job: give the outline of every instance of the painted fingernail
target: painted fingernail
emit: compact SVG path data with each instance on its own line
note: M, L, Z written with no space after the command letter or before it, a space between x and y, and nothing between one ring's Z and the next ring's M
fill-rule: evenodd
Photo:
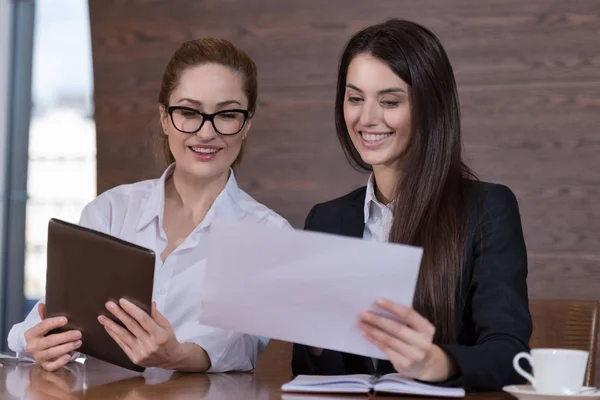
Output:
M106 303L106 306L109 308L114 309L116 306L116 304L111 301L110 301Z
M65 317L61 317L59 321L59 322L63 324L67 323L67 319Z
M121 298L120 301L120 302L125 304L127 305L131 305L132 303L126 299L125 298Z
M76 347L80 347L82 345L82 341L80 340L78 340L75 344Z
M76 331L73 335L74 338L77 339L82 337L82 333L80 331Z

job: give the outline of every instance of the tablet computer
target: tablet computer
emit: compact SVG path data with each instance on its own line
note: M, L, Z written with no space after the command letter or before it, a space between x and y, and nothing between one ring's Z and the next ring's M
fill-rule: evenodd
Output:
M56 219L51 219L48 226L47 266L46 283L46 317L66 316L69 324L51 333L77 329L82 332L82 344L78 351L89 356L135 371L144 371L143 367L134 364L108 334L96 318L101 314L123 326L125 326L104 307L109 299L118 304L119 298L126 298L150 315L151 308L155 261L155 253L151 250L97 231Z

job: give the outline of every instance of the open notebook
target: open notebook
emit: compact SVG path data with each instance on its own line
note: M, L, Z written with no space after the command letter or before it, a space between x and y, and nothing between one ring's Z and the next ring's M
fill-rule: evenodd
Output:
M442 397L465 397L465 390L461 388L446 388L422 383L403 377L399 374L388 374L381 376L362 375L358 374L356 375L322 376L304 375L299 375L293 380L283 385L281 389L285 392L331 393L360 393L379 392L414 395Z

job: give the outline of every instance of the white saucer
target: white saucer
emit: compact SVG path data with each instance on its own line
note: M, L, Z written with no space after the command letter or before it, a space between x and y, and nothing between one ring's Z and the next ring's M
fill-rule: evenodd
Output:
M583 387L581 393L569 395L552 395L536 393L531 385L512 385L503 387L503 390L511 394L520 400L596 400L600 400L600 390L592 387Z

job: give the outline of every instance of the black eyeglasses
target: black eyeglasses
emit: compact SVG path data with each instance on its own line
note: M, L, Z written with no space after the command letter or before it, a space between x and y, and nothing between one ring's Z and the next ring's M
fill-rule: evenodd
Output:
M249 116L248 110L238 109L223 110L210 114L204 113L192 108L181 106L171 106L165 105L167 111L170 116L173 125L178 131L189 134L194 134L201 130L206 121L210 121L214 129L218 134L225 135L234 135L240 132L243 128Z

